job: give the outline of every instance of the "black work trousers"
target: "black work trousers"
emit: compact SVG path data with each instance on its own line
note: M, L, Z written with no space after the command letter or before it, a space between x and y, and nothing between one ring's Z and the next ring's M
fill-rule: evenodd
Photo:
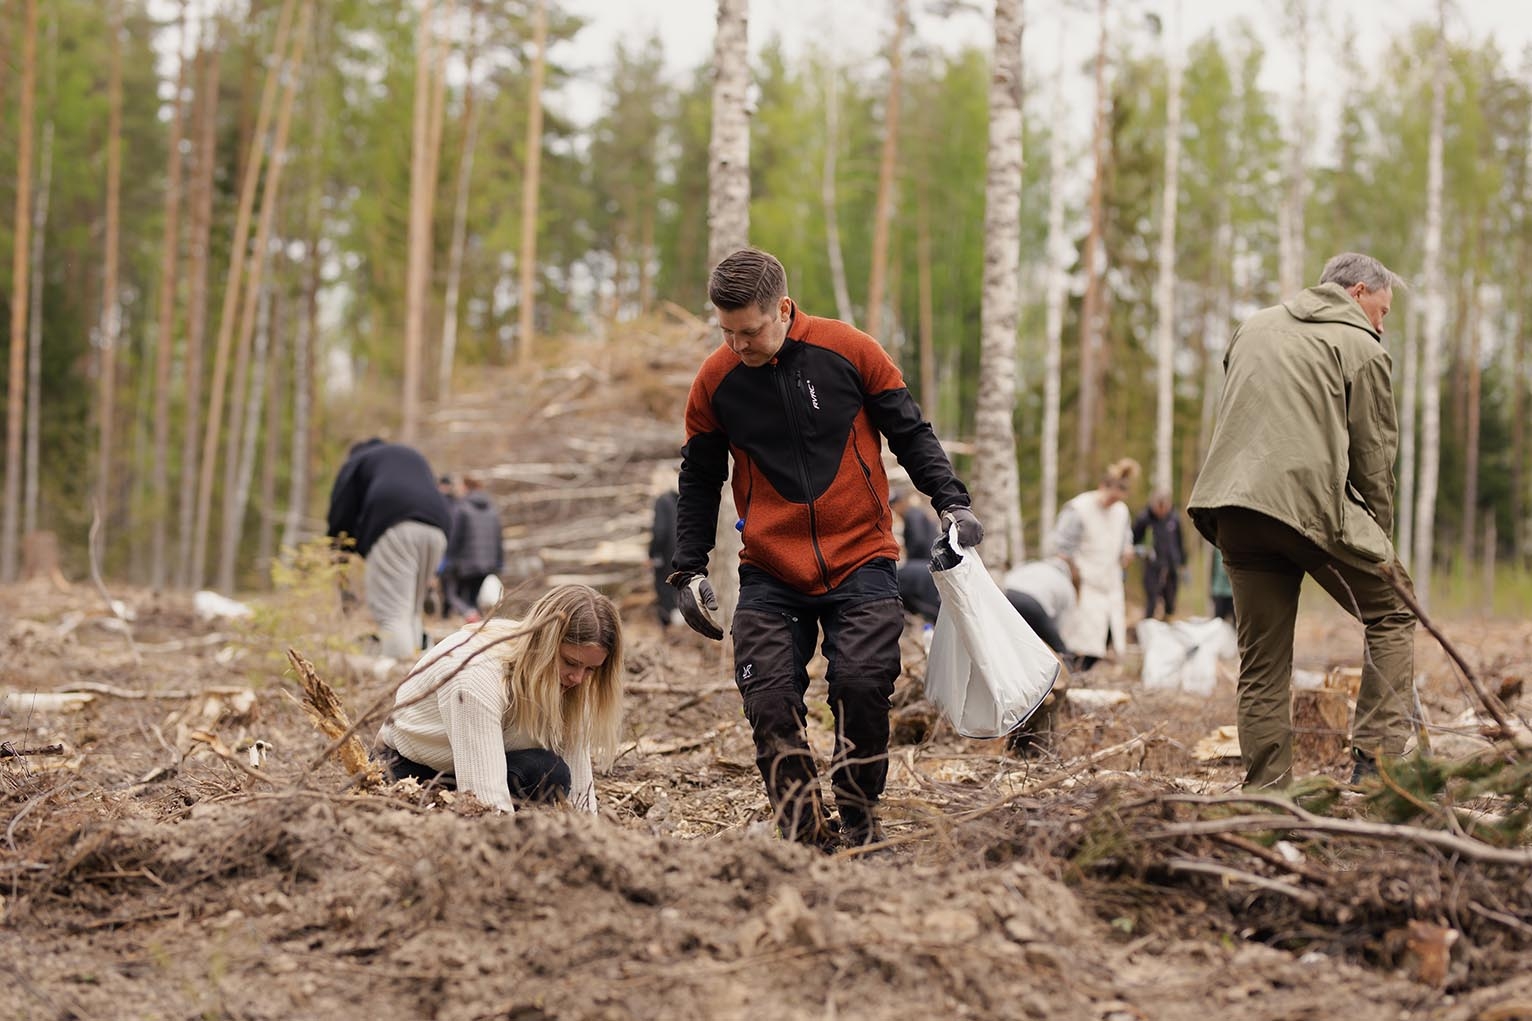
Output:
M753 733L757 764L783 835L800 840L815 840L825 826L818 775L806 734L804 697L809 684L807 666L822 635L829 703L836 727L830 780L843 829L867 823L886 783L890 701L901 666L899 643L904 624L894 561L880 558L860 567L837 588L823 595L805 595L750 564L740 567L740 596L733 623L735 677Z

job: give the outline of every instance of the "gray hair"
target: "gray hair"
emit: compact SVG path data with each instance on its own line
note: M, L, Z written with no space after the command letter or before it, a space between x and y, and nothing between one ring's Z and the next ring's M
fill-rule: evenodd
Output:
M1405 281L1376 258L1361 253L1347 252L1333 256L1326 262L1319 280L1319 284L1334 283L1348 289L1359 282L1372 292L1385 288L1402 290L1408 287Z

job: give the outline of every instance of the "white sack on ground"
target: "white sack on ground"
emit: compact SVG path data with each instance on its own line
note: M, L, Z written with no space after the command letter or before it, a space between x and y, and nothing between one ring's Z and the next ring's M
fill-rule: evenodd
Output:
M931 640L925 686L927 696L943 713L962 737L993 738L1005 735L1026 721L1042 704L1062 669L1054 653L1030 628L986 570L976 552L958 545L954 531L936 544L932 571L942 602ZM942 570L939 566L956 558L957 562Z
M1211 695L1217 685L1217 664L1219 659L1238 656L1237 640L1232 626L1218 618L1195 618L1167 623L1147 618L1137 625L1138 640L1143 652L1141 679L1147 690L1178 690L1203 697Z

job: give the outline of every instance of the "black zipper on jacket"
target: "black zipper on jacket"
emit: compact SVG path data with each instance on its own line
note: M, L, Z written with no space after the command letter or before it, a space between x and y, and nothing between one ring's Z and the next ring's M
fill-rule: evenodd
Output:
M808 508L811 546L825 589L830 589L830 573L819 544L817 530L817 518L811 486L811 479L805 454L804 430L799 419L799 403L792 389L802 391L802 378L801 369L794 369L795 377L793 388L789 388L784 372L780 366L774 363L773 368L789 425L794 455Z

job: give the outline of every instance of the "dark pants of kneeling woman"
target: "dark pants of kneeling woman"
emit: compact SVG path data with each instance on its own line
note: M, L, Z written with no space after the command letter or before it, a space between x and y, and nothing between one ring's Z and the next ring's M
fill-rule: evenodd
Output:
M757 764L781 830L791 839L815 843L825 835L825 819L816 767L806 738L804 696L809 684L807 667L822 633L829 703L836 726L831 781L844 832L868 828L886 780L890 701L901 666L899 644L904 625L894 561L879 558L856 570L840 586L822 595L805 595L753 566L740 567L740 595L733 625L736 680L754 736Z
M571 788L571 774L569 766L561 756L547 749L506 750L507 776L510 795L518 802L533 802L552 803L569 799ZM434 783L449 789L457 788L454 775L408 759L393 749L385 748L383 752L384 764L395 780L412 777L424 784Z

